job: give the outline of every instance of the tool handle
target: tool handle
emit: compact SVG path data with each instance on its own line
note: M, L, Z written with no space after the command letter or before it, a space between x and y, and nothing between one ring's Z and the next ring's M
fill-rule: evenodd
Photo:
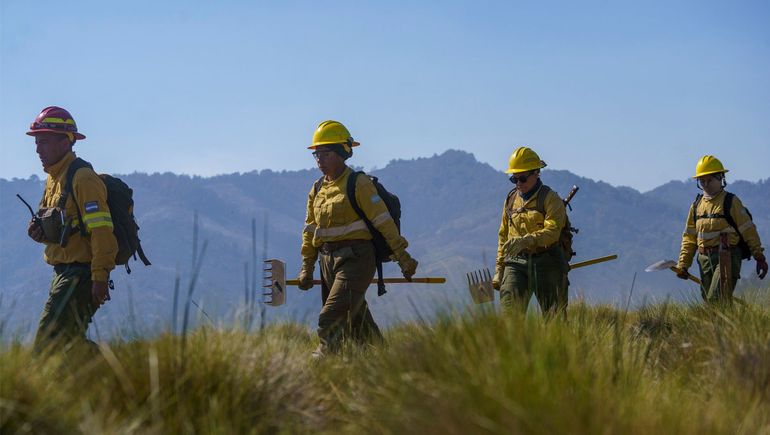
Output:
M694 282L699 285L701 285L701 280L691 274L688 273L688 279ZM675 267L673 266L669 268L669 269L676 273L678 273L678 269Z
M442 284L446 282L446 279L442 277L421 277L419 278L415 277L409 281L404 278L386 278L382 281L387 284L406 284L413 283L436 284ZM286 280L286 285L296 286L299 284L299 280L295 279ZM322 281L318 280L313 280L313 285L320 285ZM378 284L378 279L373 279L370 284Z
M299 280L295 279L288 279L290 280L286 280L286 285L296 286L299 285ZM313 280L313 285L321 285L321 281L319 280Z
M579 187L575 185L573 185L567 196L563 201L565 205L569 205L570 202L575 195L578 191Z
M570 270L591 265L608 261L614 260L618 258L618 255L614 254L612 255L606 256L580 262L570 264L569 267Z

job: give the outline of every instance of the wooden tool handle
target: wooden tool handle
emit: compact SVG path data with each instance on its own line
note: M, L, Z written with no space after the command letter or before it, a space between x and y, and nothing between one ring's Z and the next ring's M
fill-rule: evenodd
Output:
M591 265L600 263L613 260L618 258L618 256L614 254L612 255L606 256L580 262L570 264L569 266L570 270Z
M442 284L446 282L446 279L442 277L415 277L409 281L404 278L384 278L384 283L389 284L408 284L413 283L436 284ZM291 279L286 281L286 285L298 286L300 280ZM313 280L313 285L320 285L322 281L318 280ZM376 278L371 281L371 284L377 284L378 280Z
M688 273L688 279L694 282L699 285L701 285L701 280L692 275ZM672 266L670 269L671 270L676 273L678 273L679 272L677 268Z

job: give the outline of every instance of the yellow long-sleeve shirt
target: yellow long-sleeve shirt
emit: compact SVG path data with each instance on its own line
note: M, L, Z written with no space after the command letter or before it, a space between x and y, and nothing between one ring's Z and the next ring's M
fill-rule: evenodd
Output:
M723 191L711 198L704 195L698 203L696 211L691 205L687 218L685 230L683 234L678 265L686 270L691 266L697 248L706 248L719 246L721 233L727 233L729 244L734 247L739 241L739 235L726 219L718 216L724 214L724 201L727 192ZM738 197L734 195L730 213L744 239L748 245L752 254L755 258L764 251L755 225L751 220L747 211ZM693 216L698 216L697 221Z
M509 209L514 210L509 220L505 202L503 206L501 222L498 235L498 246L496 264L498 268L502 268L506 260L503 255L503 246L509 239L526 236L530 236L535 244L529 249L541 249L551 247L559 241L560 233L566 222L566 210L563 202L556 192L552 190L548 192L544 202L545 215L536 210L538 196L542 194L542 186L526 201L518 192L513 195L512 204L508 204Z
M306 218L302 236L301 254L303 258L303 263L313 263L317 259L318 249L323 243L347 240L371 240L372 236L365 223L354 210L347 194L347 183L352 170L348 167L337 179L330 181L324 180L319 190L315 193L315 185L312 186L308 196ZM408 247L408 241L400 235L393 219L389 213L385 204L378 194L373 182L367 176L359 175L356 180L355 194L357 203L367 218L384 237L392 251L398 256Z
M86 231L86 236L82 237L79 231L74 231L71 235L66 247L62 248L59 244L46 242L44 257L47 263L53 265L77 262L91 264L91 276L93 281L107 281L111 270L115 267L115 258L118 251L118 244L113 232L113 226L110 212L107 203L107 190L100 177L91 168L81 168L74 174L72 190L77 204L70 193L65 205L65 220L71 220L73 228L77 228L78 218L77 208L78 206ZM57 163L45 169L48 174L44 194L40 203L40 207L57 207L65 186L67 170L76 157L71 151Z

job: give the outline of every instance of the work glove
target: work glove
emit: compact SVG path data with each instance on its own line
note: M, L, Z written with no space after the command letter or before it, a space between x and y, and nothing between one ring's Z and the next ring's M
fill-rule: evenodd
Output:
M676 276L684 280L688 280L690 275L689 274L688 269L680 266L676 266Z
M28 236L36 242L41 243L44 241L44 234L42 229L35 219L31 219L28 226Z
M298 288L305 291L311 289L313 286L313 274L314 266L312 262L305 262L302 266L299 273L298 278Z
M94 307L99 307L111 299L109 291L109 281L92 281L91 296L92 294L92 303Z
M534 245L534 239L530 236L524 236L522 237L515 237L509 240L503 245L502 252L505 257L515 257L521 252L526 249L532 248Z
M760 253L758 256L755 256L756 264L756 271L760 279L764 279L768 272L768 264L764 255Z
M410 280L415 273L418 265L418 261L414 259L410 256L408 252L404 251L397 255L395 253L392 257L398 264L400 268L405 279Z
M492 287L496 290L500 290L500 286L502 281L504 268L497 268L493 278L492 281Z

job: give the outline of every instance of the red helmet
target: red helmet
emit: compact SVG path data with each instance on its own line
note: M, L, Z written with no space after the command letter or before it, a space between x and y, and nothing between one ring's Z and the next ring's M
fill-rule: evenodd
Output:
M73 140L82 140L86 138L83 134L78 133L76 124L71 114L65 109L55 106L51 106L43 109L30 126L30 130L26 134L32 136L44 132L48 132L66 134Z

